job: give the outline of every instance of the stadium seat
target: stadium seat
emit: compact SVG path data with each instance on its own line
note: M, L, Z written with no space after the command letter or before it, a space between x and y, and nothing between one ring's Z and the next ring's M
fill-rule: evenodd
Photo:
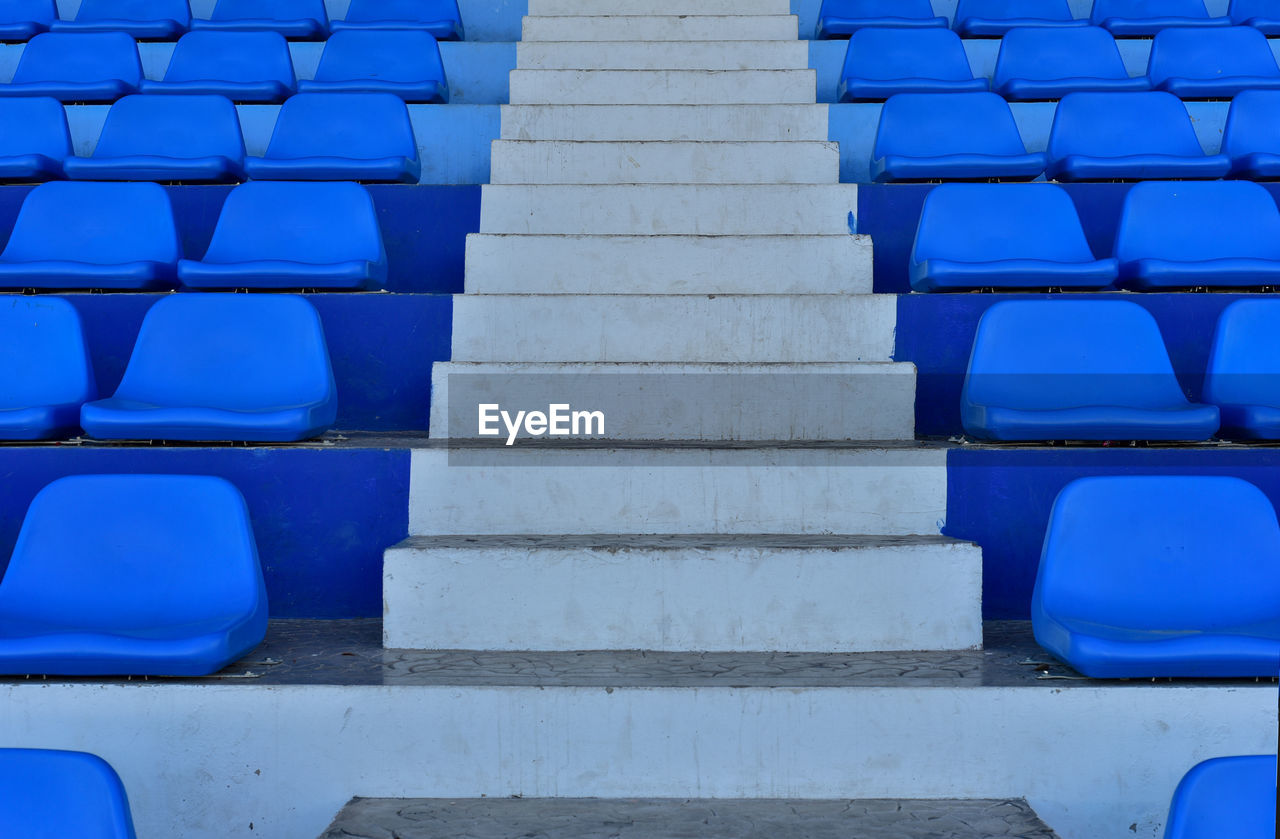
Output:
M49 29L54 32L122 32L134 38L155 40L174 39L187 30L192 20L187 0L81 0L74 20L54 20Z
M1264 91L1245 91L1233 98L1223 134L1222 152L1232 160L1231 176L1253 180L1280 179L1280 91Z
M198 676L214 674L251 651L264 639L267 622L267 598L247 507L237 488L221 478L199 475L92 474L60 478L41 489L29 506L0 589L0 673L11 675L107 676L112 675Z
M0 86L0 96L21 97L51 97L66 102L112 102L124 95L135 92L142 78L142 69L135 41L126 34L117 32L76 34L51 32L36 35L24 48L11 82Z
M1146 77L1129 77L1114 38L1103 29L1096 27L1081 27L1074 29L1023 28L1012 30L1002 39L994 72L993 89L1008 100L1040 100L1057 99L1075 91L1144 91L1150 89Z
M40 181L62 178L64 171L64 161L72 152L66 113L62 104L55 99L43 97L0 99L0 180L7 182L21 182Z
M928 27L948 27L948 18L935 14L929 0L822 0L815 35L816 39L832 39L847 38L861 29L871 27L921 28Z
M75 308L63 298L7 295L0 299L0 440L63 439L78 435L80 408L86 402L97 398L97 390L84 339L80 318Z
M1280 530L1272 504L1261 490L1240 478L1210 475L1081 477L1062 489L1051 510L1032 601L1033 630L1038 644L1083 674L1093 678L1221 677L1274 677L1280 670ZM1228 830L1214 836L1241 836Z
M1234 24L1239 25L1250 26L1269 36L1275 36L1280 35L1280 0L1231 0L1229 11L1230 18Z
M947 29L913 29L867 28L854 33L850 39L837 95L841 102L884 100L897 93L933 93L986 91L989 85L984 78L975 78L959 36Z
M1032 180L1045 170L1045 154L1027 154L1008 104L998 95L987 92L952 94L898 94L887 100L881 111L871 165L872 179L878 182L918 180L978 180L987 179Z
M1276 798L1277 759L1275 755L1212 758L1195 766L1183 778L1174 793L1163 839L1274 839L1277 821Z
M314 80L300 80L297 87L301 93L355 93L374 92L394 94L409 102L444 103L449 102L449 89L437 41L428 33L420 31L367 30L350 30L334 34L326 43Z
M38 34L48 30L50 24L57 19L57 10L54 0L0 0L0 41L19 42L26 41Z
M1136 290L1156 290L1193 287L1250 287L1280 285L1280 212L1270 194L1260 185L1243 181L1211 182L1151 182L1136 184L1125 198L1113 253L1120 261L1121 284Z
M955 18L955 30L965 37L1001 37L1012 29L1020 27L1056 28L1080 27L1088 24L1087 20L1073 18L1067 0L959 0Z
M265 156L248 158L246 168L251 178L262 180L352 180L374 182L417 183L421 170L416 141L405 102L393 95L384 93L350 94L296 94L281 107Z
M357 29L410 29L428 32L439 40L462 40L464 36L464 27L456 0L352 0L344 20L334 20L330 26L334 32Z
M180 246L169 198L164 188L152 183L121 183L51 182L36 187L25 197L7 245L0 255L0 288L155 290L172 288Z
M1114 34L1124 36L1151 36L1167 28L1194 26L1230 26L1231 20L1227 17L1210 18L1203 0L1094 0L1090 20L1095 25L1102 26Z
M311 183L253 182L234 189L225 202L208 251L202 261L181 260L177 276L185 286L198 289L289 288L359 289L380 287L386 279L387 263L374 203L366 189L353 183Z
M979 439L1001 441L1080 440L1207 440L1220 426L1216 407L1189 403L1176 378L1156 321L1144 308L1126 301L1045 299L999 302L988 309L979 322L962 394L961 415L966 434Z
M222 96L174 96L156 97L136 95L123 98L111 107L92 157L72 157L65 163L68 177L81 180L111 180L221 182L241 180L243 176L244 148L241 127L234 104Z
M335 422L337 403L333 376L319 314L304 298L290 295L190 294L163 296L146 314L124 377L113 397L84 405L80 423L87 433L99 439L276 442L292 442L319 436Z
M290 51L285 38L276 32L218 32L202 31L185 34L177 43L163 81L143 80L140 91L149 94L203 94L224 96L236 102L253 103L279 103L297 88Z
M1197 137L1188 111L1177 97L1161 91L1130 93L1072 93L1063 97L1056 110L1048 142L1046 177L1059 181L1177 179L1218 179L1224 177L1232 166L1226 154L1206 155Z
M1063 188L1048 184L1020 185L988 184L944 184L933 189L925 200L916 235L910 266L911 288L921 292L1053 287L1095 289L1113 285L1118 273L1115 259L1095 260L1086 239L1073 203Z
M1218 29L1174 29L1159 33L1154 39L1148 66L1148 78L1153 88L1168 91L1183 99L1224 99L1248 89L1280 89L1280 69L1264 34L1250 27L1230 27Z
M99 757L82 752L9 748L0 750L0 822L8 836L20 837L81 837L85 839L136 839L127 794L116 772Z
M1212 345L1204 384L1203 401L1219 406L1222 421L1222 437L1230 439L1280 440L1280 300L1264 299L1247 299L1233 302L1220 314Z
M271 31L291 39L305 40L324 39L329 33L329 19L323 0L274 0L270 3L265 3L260 0L217 0L209 19L193 19L191 28L196 31Z

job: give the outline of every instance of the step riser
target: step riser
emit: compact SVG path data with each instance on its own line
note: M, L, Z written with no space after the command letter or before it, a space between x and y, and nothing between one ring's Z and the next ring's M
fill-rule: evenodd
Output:
M609 105L571 106L502 106L501 140L642 141L649 140L672 141L825 141L829 138L827 108L823 105L741 105L627 106Z
M522 25L522 41L725 41L794 40L798 38L798 18L792 15L756 16L633 16L612 15L608 16L570 16L526 17Z
M521 70L510 73L510 104L599 105L632 104L636 105L733 104L814 104L816 99L816 77L814 71L805 69L708 71L704 70Z
M522 42L517 45L517 67L521 70L695 70L718 71L768 70L808 70L808 43L804 41L624 42L595 42Z
M790 11L788 0L610 0L606 13L614 15L731 15L742 16L765 15L789 15ZM598 15L605 10L599 0L529 0L528 13L532 16L583 16Z

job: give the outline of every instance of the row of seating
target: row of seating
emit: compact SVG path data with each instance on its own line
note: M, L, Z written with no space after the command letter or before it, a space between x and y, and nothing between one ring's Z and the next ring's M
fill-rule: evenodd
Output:
M186 34L175 46L162 81L144 78L136 42L125 33L41 34L25 46L11 81L0 85L0 97L48 96L67 102L110 102L130 93L163 94L216 94L244 103L278 103L294 93L375 92L395 95L409 102L448 103L449 89L437 41L426 32L354 31L335 34L325 45L313 79L297 81L288 43L274 32L198 32Z
M323 38L328 32L396 28L427 32L440 39L462 40L464 29L456 0L351 0L345 19L330 21L323 0L217 0L209 19L193 18L187 0L82 0L74 20L60 20L54 0L5 0L0 6L0 41L25 41L42 32L122 32L139 39L171 39L186 31L267 31L298 39Z
M1075 91L1123 91L1164 90L1186 99L1227 99L1244 90L1280 88L1280 68L1266 36L1247 27L1167 29L1154 38L1145 77L1130 77L1112 35L1098 27L1062 30L1026 28L1012 30L1002 38L992 81L974 75L961 38L950 30L881 28L859 30L850 40L837 92L841 102L880 101L898 93L936 93L985 91L990 88L1009 100L1054 100Z
M998 37L1015 27L1072 28L1092 24L1123 36L1150 36L1174 27L1244 25L1254 27L1266 34L1280 34L1280 0L1231 0L1227 16L1211 18L1203 0L1094 0L1088 19L1074 19L1067 0L960 0L955 15L955 30L968 37ZM846 38L864 28L883 27L946 28L949 24L948 17L935 14L929 0L823 0L815 36L820 39Z

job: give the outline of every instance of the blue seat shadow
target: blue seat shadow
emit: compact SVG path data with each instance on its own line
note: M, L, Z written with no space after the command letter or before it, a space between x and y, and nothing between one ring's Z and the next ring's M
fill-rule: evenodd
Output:
M392 29L425 31L439 40L464 40L465 32L457 0L352 0L344 19L331 21L332 32L361 29Z
M0 179L6 182L37 182L61 178L64 174L64 160L72 155L71 141L65 109L56 99L44 97L0 99Z
M274 0L268 4L258 0L217 0L209 19L192 19L191 26L192 31L272 31L290 39L305 40L325 39L329 32L329 18L323 0Z
M374 92L394 94L408 102L445 103L449 102L449 88L438 44L429 33L415 30L349 30L334 34L326 43L313 80L299 80L297 89L302 93L359 93Z
M61 478L44 487L30 504L0 589L0 673L15 675L103 676L108 675L201 676L213 674L252 651L264 639L268 615L267 597L247 507L239 491L226 480L208 475L83 475Z
M1163 839L1273 839L1277 821L1276 801L1277 755L1257 755L1215 758L1199 763L1183 777L1173 795Z
M1130 78L1113 37L1102 28L1087 26L1073 29L1019 28L1009 31L1002 39L993 76L992 89L1009 100L1055 100L1076 91L1128 92L1149 90L1149 81L1144 77Z
M279 103L296 90L296 79L287 40L277 32L198 31L185 34L177 43L163 80L142 80L139 91L148 94L199 94L224 96L236 102L253 103Z
M135 41L126 34L117 32L76 34L51 32L36 35L24 48L11 82L0 86L0 96L23 97L51 97L64 102L112 102L124 95L135 92L142 78L142 69Z
M178 276L183 285L194 289L279 288L367 289L382 287L387 277L387 259L373 201L366 189L354 183L296 183L263 181L246 184L234 189L225 201L210 245L203 261L182 260L178 266Z
M966 434L979 439L998 441L1085 440L1207 440L1220 427L1217 407L1190 404L1177 381L1157 324L1144 308L1123 300L1044 300L1003 301L988 308L979 322L962 392L961 415Z
M1196 677L1272 677L1280 668L1280 527L1270 500L1255 485L1231 476L1093 476L1072 481L1060 492L1051 510L1032 601L1033 630L1038 644L1083 674L1093 678Z
M1088 245L1074 205L1064 189L1050 184L1016 185L992 184L943 184L929 192L920 217L909 269L911 288L920 292L1056 287L1093 290L1114 284L1119 266L1114 259L1096 260Z
M1223 133L1222 152L1232 160L1231 176L1251 180L1266 180L1280 178L1280 90L1252 90L1239 93L1232 101Z
M1232 168L1230 158L1223 154L1206 155L1198 139L1188 111L1177 97L1161 91L1130 93L1070 93L1057 106L1048 142L1046 176L1059 181L1174 179L1220 179Z
M929 0L822 0L814 38L821 40L847 38L861 29L872 27L920 28L948 26L948 18L935 14Z
M1202 397L1206 403L1218 405L1222 419L1221 436L1229 439L1280 440L1280 300L1248 299L1232 302L1220 315L1212 343Z
M1173 29L1159 33L1154 39L1148 66L1148 78L1153 88L1167 91L1183 99L1225 99L1249 89L1280 89L1280 69L1264 34L1251 27L1230 27L1215 29Z
M850 39L837 92L839 102L878 101L898 93L935 93L987 91L988 84L985 78L975 78L959 35L942 28L920 29L866 28L854 33Z
M1231 0L1229 11L1229 17L1234 24L1250 26L1269 36L1275 36L1280 35L1280 0Z
M152 183L48 182L34 188L23 201L9 241L0 256L0 288L152 290L172 289L177 261L182 253L169 198L162 186Z
M247 158L246 169L251 178L262 180L352 180L370 182L417 183L421 173L417 144L407 107L399 97L385 93L314 93L293 96L281 107L265 156Z
M88 434L99 439L276 442L293 442L318 436L334 425L338 400L320 316L304 298L291 295L204 294L192 293L164 297L148 310L122 380L113 397L85 404L81 413L81 425Z
M223 182L242 180L245 154L242 131L235 107L227 98L218 96L151 96L135 95L118 100L109 111L98 142L91 157L74 157L67 160L65 166L68 177L80 180L107 180Z
M877 182L935 180L982 180L987 179L1032 180L1044 172L1046 155L1027 153L1008 104L996 94L979 92L954 94L898 94L887 100L880 114L871 165L872 179Z
M0 300L0 440L32 440L63 439L78 435L80 408L86 402L97 398L97 389L78 311L67 301L56 297L5 295Z
M965 37L1001 37L1013 28L1024 27L1050 28L1057 29L1087 26L1088 20L1074 18L1066 0L959 0L955 18L955 30Z
M1270 194L1260 185L1242 181L1211 182L1149 182L1137 184L1129 191L1123 206L1113 254L1120 260L1121 285L1141 291L1194 287L1232 288L1280 285L1280 212Z
M51 23L57 19L57 10L54 0L0 0L0 41L17 42L26 41L38 34L47 31Z
M110 765L97 756L82 752L52 750L7 748L0 751L0 819L9 835L31 837L60 836L99 839L136 839L128 797L120 778Z
M174 39L187 30L192 20L187 0L81 0L75 20L56 20L51 23L50 30L56 32L122 32L134 38L155 40Z
M1151 36L1169 28L1192 26L1230 26L1231 20L1227 17L1210 18L1203 0L1094 0L1090 18L1092 24L1104 27L1114 34L1124 36Z

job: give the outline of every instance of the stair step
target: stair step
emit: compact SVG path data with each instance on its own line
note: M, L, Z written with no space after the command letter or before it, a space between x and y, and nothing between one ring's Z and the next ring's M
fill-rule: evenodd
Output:
M816 73L808 69L767 70L557 70L519 69L510 72L510 104L588 105L741 104L814 104L816 100Z
M604 41L560 42L556 41L524 42L517 44L517 69L525 70L804 70L809 68L808 41Z
M553 105L544 106L502 105L501 140L619 141L672 140L697 141L783 141L790 140L825 141L829 138L827 105Z
M724 15L741 16L764 15L790 15L790 3L786 0L609 0L607 11L612 15ZM533 16L578 16L599 14L601 10L600 0L529 0L528 13Z
M525 17L522 25L522 41L672 41L795 40L799 37L798 18L793 15L618 15L610 15Z

